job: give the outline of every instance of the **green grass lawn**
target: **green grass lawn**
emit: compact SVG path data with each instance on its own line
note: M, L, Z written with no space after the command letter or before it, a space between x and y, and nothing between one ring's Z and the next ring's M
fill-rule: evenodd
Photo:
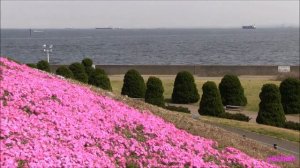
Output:
M245 94L247 98L248 102L247 107L246 105L245 110L249 111L258 112L258 106L260 101L259 96L260 91L262 86L267 83L272 83L278 85L281 83L272 79L270 78L272 77L243 77L243 75L240 79L241 83L244 88ZM175 76L155 76L158 77L162 80L165 92L164 91L164 95L165 99L170 100L172 94L174 81L175 80ZM219 84L222 78L220 77L195 77L196 84L199 92L200 96L202 95L202 85L207 81L212 81L216 82L217 86ZM117 76L110 76L113 92L119 94L121 93L121 91L123 83L123 76L119 75ZM143 76L145 81L146 82L149 76Z

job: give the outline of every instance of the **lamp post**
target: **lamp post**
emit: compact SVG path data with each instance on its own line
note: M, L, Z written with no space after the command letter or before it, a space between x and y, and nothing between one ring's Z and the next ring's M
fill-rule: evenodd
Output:
M52 45L48 45L44 44L43 47L44 49L43 50L47 55L47 60L49 64L49 60L50 52L52 52L53 45L51 44Z

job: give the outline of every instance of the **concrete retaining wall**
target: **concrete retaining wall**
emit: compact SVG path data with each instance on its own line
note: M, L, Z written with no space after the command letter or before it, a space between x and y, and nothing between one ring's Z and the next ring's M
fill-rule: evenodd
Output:
M267 75L278 75L284 72L278 72L278 66L244 66L210 65L96 65L96 67L104 69L109 75L125 74L129 69L135 69L142 74L147 75L176 75L180 71L184 71L182 70L188 71L195 75L202 76L224 76L225 74L246 75L262 76ZM299 66L290 66L291 73L299 75ZM52 71L55 71L59 65L51 65Z

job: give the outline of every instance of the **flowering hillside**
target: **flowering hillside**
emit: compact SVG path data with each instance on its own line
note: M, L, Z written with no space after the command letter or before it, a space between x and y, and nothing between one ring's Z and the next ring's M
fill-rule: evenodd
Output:
M1 89L0 93L1 119L0 137L1 153L1 167L120 167L235 167L278 167L260 160L254 159L236 149L230 147L220 150L215 141L191 135L185 131L178 129L173 125L146 111L140 111L125 104L91 91L88 87L80 86L50 74L18 64L5 58L0 58L1 76Z

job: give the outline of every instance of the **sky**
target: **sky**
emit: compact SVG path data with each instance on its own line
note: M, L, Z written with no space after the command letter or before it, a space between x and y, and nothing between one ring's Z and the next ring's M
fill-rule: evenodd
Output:
M288 26L299 27L299 1L224 1L153 1L66 1L49 1L7 0L1 0L1 28L87 28L104 27L127 28L229 28L240 27L243 25L254 25L258 27L269 27Z

